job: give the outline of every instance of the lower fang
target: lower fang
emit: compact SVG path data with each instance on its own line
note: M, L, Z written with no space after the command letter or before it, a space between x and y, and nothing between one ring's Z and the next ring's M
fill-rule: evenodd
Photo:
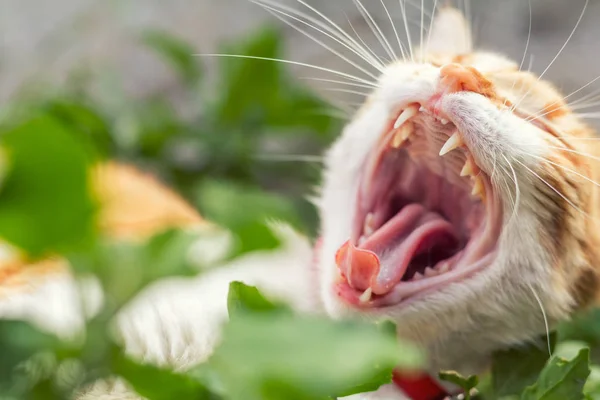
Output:
M403 124L397 132L395 133L391 143L392 148L400 148L401 146L410 136L412 134L413 128L411 123L407 124Z
M450 121L444 118L442 118L441 120L440 118L440 122L444 125L447 125L449 122Z
M359 298L360 303L362 304L366 303L371 300L372 294L372 290L373 289L369 288L365 290L365 291Z

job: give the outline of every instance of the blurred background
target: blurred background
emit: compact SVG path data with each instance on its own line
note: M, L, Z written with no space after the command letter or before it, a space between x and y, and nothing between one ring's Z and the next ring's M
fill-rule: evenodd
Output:
M193 56L198 53L230 53L289 59L362 76L353 67L250 0L56 0L52 2L35 0L3 0L0 5L0 111L6 117L37 103L91 135L110 158L118 158L139 164L155 173L189 197L193 197L202 175L273 191L282 195L313 232L316 221L315 211L303 198L318 182L321 152L335 138L348 114L362 102L361 89L308 78L341 80L339 76L308 68L260 61ZM538 73L545 69L573 31L586 2L582 0L479 0L468 2L458 0L456 5L466 11L473 23L476 46L505 53ZM591 1L579 26L562 53L545 75L568 94L599 76L598 49L600 2ZM351 0L306 1L364 42L379 55L386 56L363 15ZM394 37L386 13L379 0L362 0L387 37ZM278 0L270 2L289 16L278 14L306 30L310 28L290 18L286 6L317 17L311 10L295 0ZM406 4L410 29L414 38L419 36L421 0L409 0ZM387 1L388 10L396 23L402 40L405 36L401 10L397 1ZM316 31L310 33L346 55L350 53ZM424 1L426 10L432 10L433 1ZM599 87L591 84L582 94ZM530 29L532 35L524 57ZM428 27L429 11L423 17Z

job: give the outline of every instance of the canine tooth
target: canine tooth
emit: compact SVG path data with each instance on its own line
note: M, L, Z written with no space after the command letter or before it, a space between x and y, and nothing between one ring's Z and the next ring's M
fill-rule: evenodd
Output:
M362 304L366 303L371 300L372 294L372 288L369 287L369 288L365 290L361 296L359 298L360 303Z
M418 272L416 272L412 278L413 282L414 281L420 280L424 278L424 275Z
M359 238L358 243L360 245L362 245L367 239L368 238L364 235L363 235Z
M482 179L478 177L474 177L474 184L471 195L475 196L479 196L483 201L485 198L485 188Z
M398 148L409 138L413 131L413 128L411 123L407 124L404 124L397 130L392 139L391 146L394 148Z
M474 174L474 170L472 161L468 158L467 158L463 167L460 173L461 178L462 177L469 176Z
M427 267L424 272L425 277L432 277L438 275L437 271L436 271L432 268L431 267Z
M439 153L440 157L459 147L463 145L464 143L459 133L455 132L446 142L442 148Z
M420 106L419 111L419 112L426 113L428 112L424 106Z
M418 113L418 108L415 106L411 106L402 111L402 112L394 124L394 129L396 129L403 125L406 121L414 116Z
M449 122L449 120L444 118L441 118L440 121L443 125L447 125Z

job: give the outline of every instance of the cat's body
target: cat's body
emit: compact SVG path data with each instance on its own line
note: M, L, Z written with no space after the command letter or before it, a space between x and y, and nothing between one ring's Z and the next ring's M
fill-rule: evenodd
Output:
M151 362L174 363L178 369L206 359L218 337L219 324L226 318L225 300L228 282L235 279L258 285L268 293L289 300L304 312L325 312L335 318L355 315L374 320L390 318L397 322L399 335L420 342L429 351L431 374L442 368L469 374L485 370L493 350L530 341L545 333L553 324L594 303L598 296L600 248L598 237L598 166L594 158L599 156L593 131L581 122L551 85L520 69L519 65L494 54L473 52L466 23L454 9L443 8L424 48L383 67L370 97L327 154L324 183L318 205L322 214L321 245L314 253L307 241L282 227L286 245L274 254L255 255L191 281L166 282L153 287L119 316L118 324L130 353ZM112 192L112 210L103 214L104 230L113 235L141 236L167 226L206 227L206 223L174 195L137 173L115 166L109 180L131 182ZM34 277L28 274L29 291L5 278L0 311L4 315L31 317L65 335L82 324L73 284L66 267L58 261ZM85 396L92 398L117 398L124 387L109 388L101 383ZM369 396L383 399L404 398L398 389L390 385ZM428 252L428 262L418 257Z

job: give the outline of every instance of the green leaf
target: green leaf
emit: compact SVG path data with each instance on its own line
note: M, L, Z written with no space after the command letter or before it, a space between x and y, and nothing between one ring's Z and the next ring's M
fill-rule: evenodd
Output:
M557 330L560 341L574 341L584 341L591 345L596 345L600 343L600 310L598 307L587 312L578 314L571 320L560 325Z
M55 351L60 345L60 341L54 336L40 331L29 324L22 321L0 320L0 385L6 379L10 380L14 368L34 355L43 351Z
M218 396L213 394L200 382L186 375L176 373L170 370L161 368L147 364L141 364L123 356L121 349L115 355L115 360L113 363L113 372L121 376L129 382L137 393L150 400L169 400L174 399L215 400L219 398Z
M439 378L444 381L452 383L458 386L464 390L465 395L465 399L468 400L471 398L470 393L472 389L476 388L479 383L478 377L474 375L467 377L462 376L462 375L455 371L440 371L439 374Z
M372 390L383 384L391 381L392 371L396 366L413 368L420 367L424 361L421 353L411 346L398 343L395 336L384 332L374 325L356 322L339 322L313 317L293 317L280 313L261 313L249 315L238 315L224 327L222 344L216 349L210 363L220 376L232 399L260 400L265 388L289 388L297 399L300 393L310 398L350 394L352 388L368 388Z
M270 220L276 220L285 221L298 227L297 215L291 203L282 197L274 194L266 193L255 188L228 182L221 182L206 180L197 189L197 203L204 216L208 219L231 230L238 240L235 255L243 254L252 251L278 248L280 241L266 224Z
M492 372L492 384L494 395L498 398L505 396L521 394L524 389L534 383L537 379L539 374L545 366L549 357L546 339L546 336L543 339L529 345L525 345L494 353L493 357ZM550 337L552 349L556 340L556 335L554 334Z
M33 256L39 256L48 252L61 252L89 244L95 233L94 213L95 207L91 194L88 180L89 176L90 156L85 147L74 135L67 131L53 119L47 116L39 116L7 131L2 132L0 136L0 145L9 159L9 173L0 189L0 236L28 252Z
M142 41L159 55L176 70L185 82L190 83L197 83L202 76L202 72L194 56L195 52L193 46L179 38L165 31L153 30L148 30L142 34Z
M199 271L198 266L192 264L189 258L189 249L196 240L201 240L197 233L175 230L169 230L155 235L144 242L132 242L116 240L99 240L91 253L70 254L69 259L72 266L78 273L92 273L98 276L113 306L117 308L124 304L150 283L165 277L182 276L187 277L197 275Z
M256 287L248 286L240 282L232 282L229 287L228 300L228 310L230 318L235 315L253 313L286 312L292 311L286 306L280 304L276 304L265 298Z
M577 356L571 360L567 360L556 356L551 359L541 373L536 383L525 390L521 396L521 400L579 400L584 398L583 389L587 378L590 373L589 362L589 349L586 348L581 350Z

